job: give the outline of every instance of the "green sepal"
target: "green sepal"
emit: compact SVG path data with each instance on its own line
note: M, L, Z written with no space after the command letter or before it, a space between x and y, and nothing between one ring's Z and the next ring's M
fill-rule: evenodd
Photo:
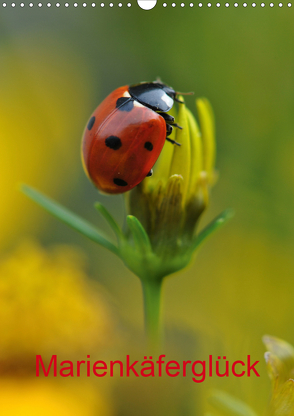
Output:
M193 240L191 246L191 250L192 252L196 250L207 238L220 228L230 219L234 216L234 211L231 209L226 209L202 230Z
M119 241L124 238L124 236L121 229L113 217L109 212L101 203L98 202L94 204L94 206L104 218L107 222L117 237Z
M20 188L23 193L50 213L57 218L74 229L90 239L101 245L115 254L119 256L119 252L117 247L102 234L101 231L96 228L91 224L58 203L44 195L38 191L28 186L23 184Z
M127 223L130 230L133 236L135 245L136 248L143 253L151 252L152 250L151 244L148 236L144 228L141 223L135 216L129 215L127 217Z

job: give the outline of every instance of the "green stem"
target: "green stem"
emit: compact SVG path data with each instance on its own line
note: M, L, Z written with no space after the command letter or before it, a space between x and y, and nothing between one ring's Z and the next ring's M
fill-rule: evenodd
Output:
M145 322L146 331L149 349L155 351L159 347L160 341L160 301L161 293L162 279L158 280L141 280L142 285L144 300Z

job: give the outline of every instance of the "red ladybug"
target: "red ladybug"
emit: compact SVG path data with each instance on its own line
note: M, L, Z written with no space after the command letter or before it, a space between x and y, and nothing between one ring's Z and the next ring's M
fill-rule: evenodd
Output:
M174 117L166 113L173 107L175 101L181 102L176 98L176 92L170 87L160 82L144 82L136 85L120 87L111 93L94 111L84 131L82 150L83 161L86 172L98 189L105 193L116 194L128 191L137 185L147 176L152 176L152 168L160 154L166 139L175 144L179 144L167 137L172 131L172 126L179 127L174 121Z

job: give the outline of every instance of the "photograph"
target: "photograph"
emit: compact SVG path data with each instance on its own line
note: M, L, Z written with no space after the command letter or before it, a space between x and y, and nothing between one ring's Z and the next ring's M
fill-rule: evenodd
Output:
M0 415L9 416L294 416L294 218L294 2L221 2L146 0L115 1L3 0L0 4L0 128L1 150L0 179L2 193L0 211Z

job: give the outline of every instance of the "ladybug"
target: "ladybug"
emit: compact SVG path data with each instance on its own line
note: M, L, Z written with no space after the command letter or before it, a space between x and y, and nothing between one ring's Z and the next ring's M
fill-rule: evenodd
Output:
M82 157L85 170L91 180L100 191L111 194L118 194L128 191L137 185L147 176L151 176L153 167L160 154L166 140L174 144L180 145L169 137L174 127L182 128L174 122L174 118L167 113L173 106L175 101L182 102L176 98L177 93L170 87L159 81L153 82L144 82L134 85L121 87L113 91L96 109L91 116L85 129L82 144Z

